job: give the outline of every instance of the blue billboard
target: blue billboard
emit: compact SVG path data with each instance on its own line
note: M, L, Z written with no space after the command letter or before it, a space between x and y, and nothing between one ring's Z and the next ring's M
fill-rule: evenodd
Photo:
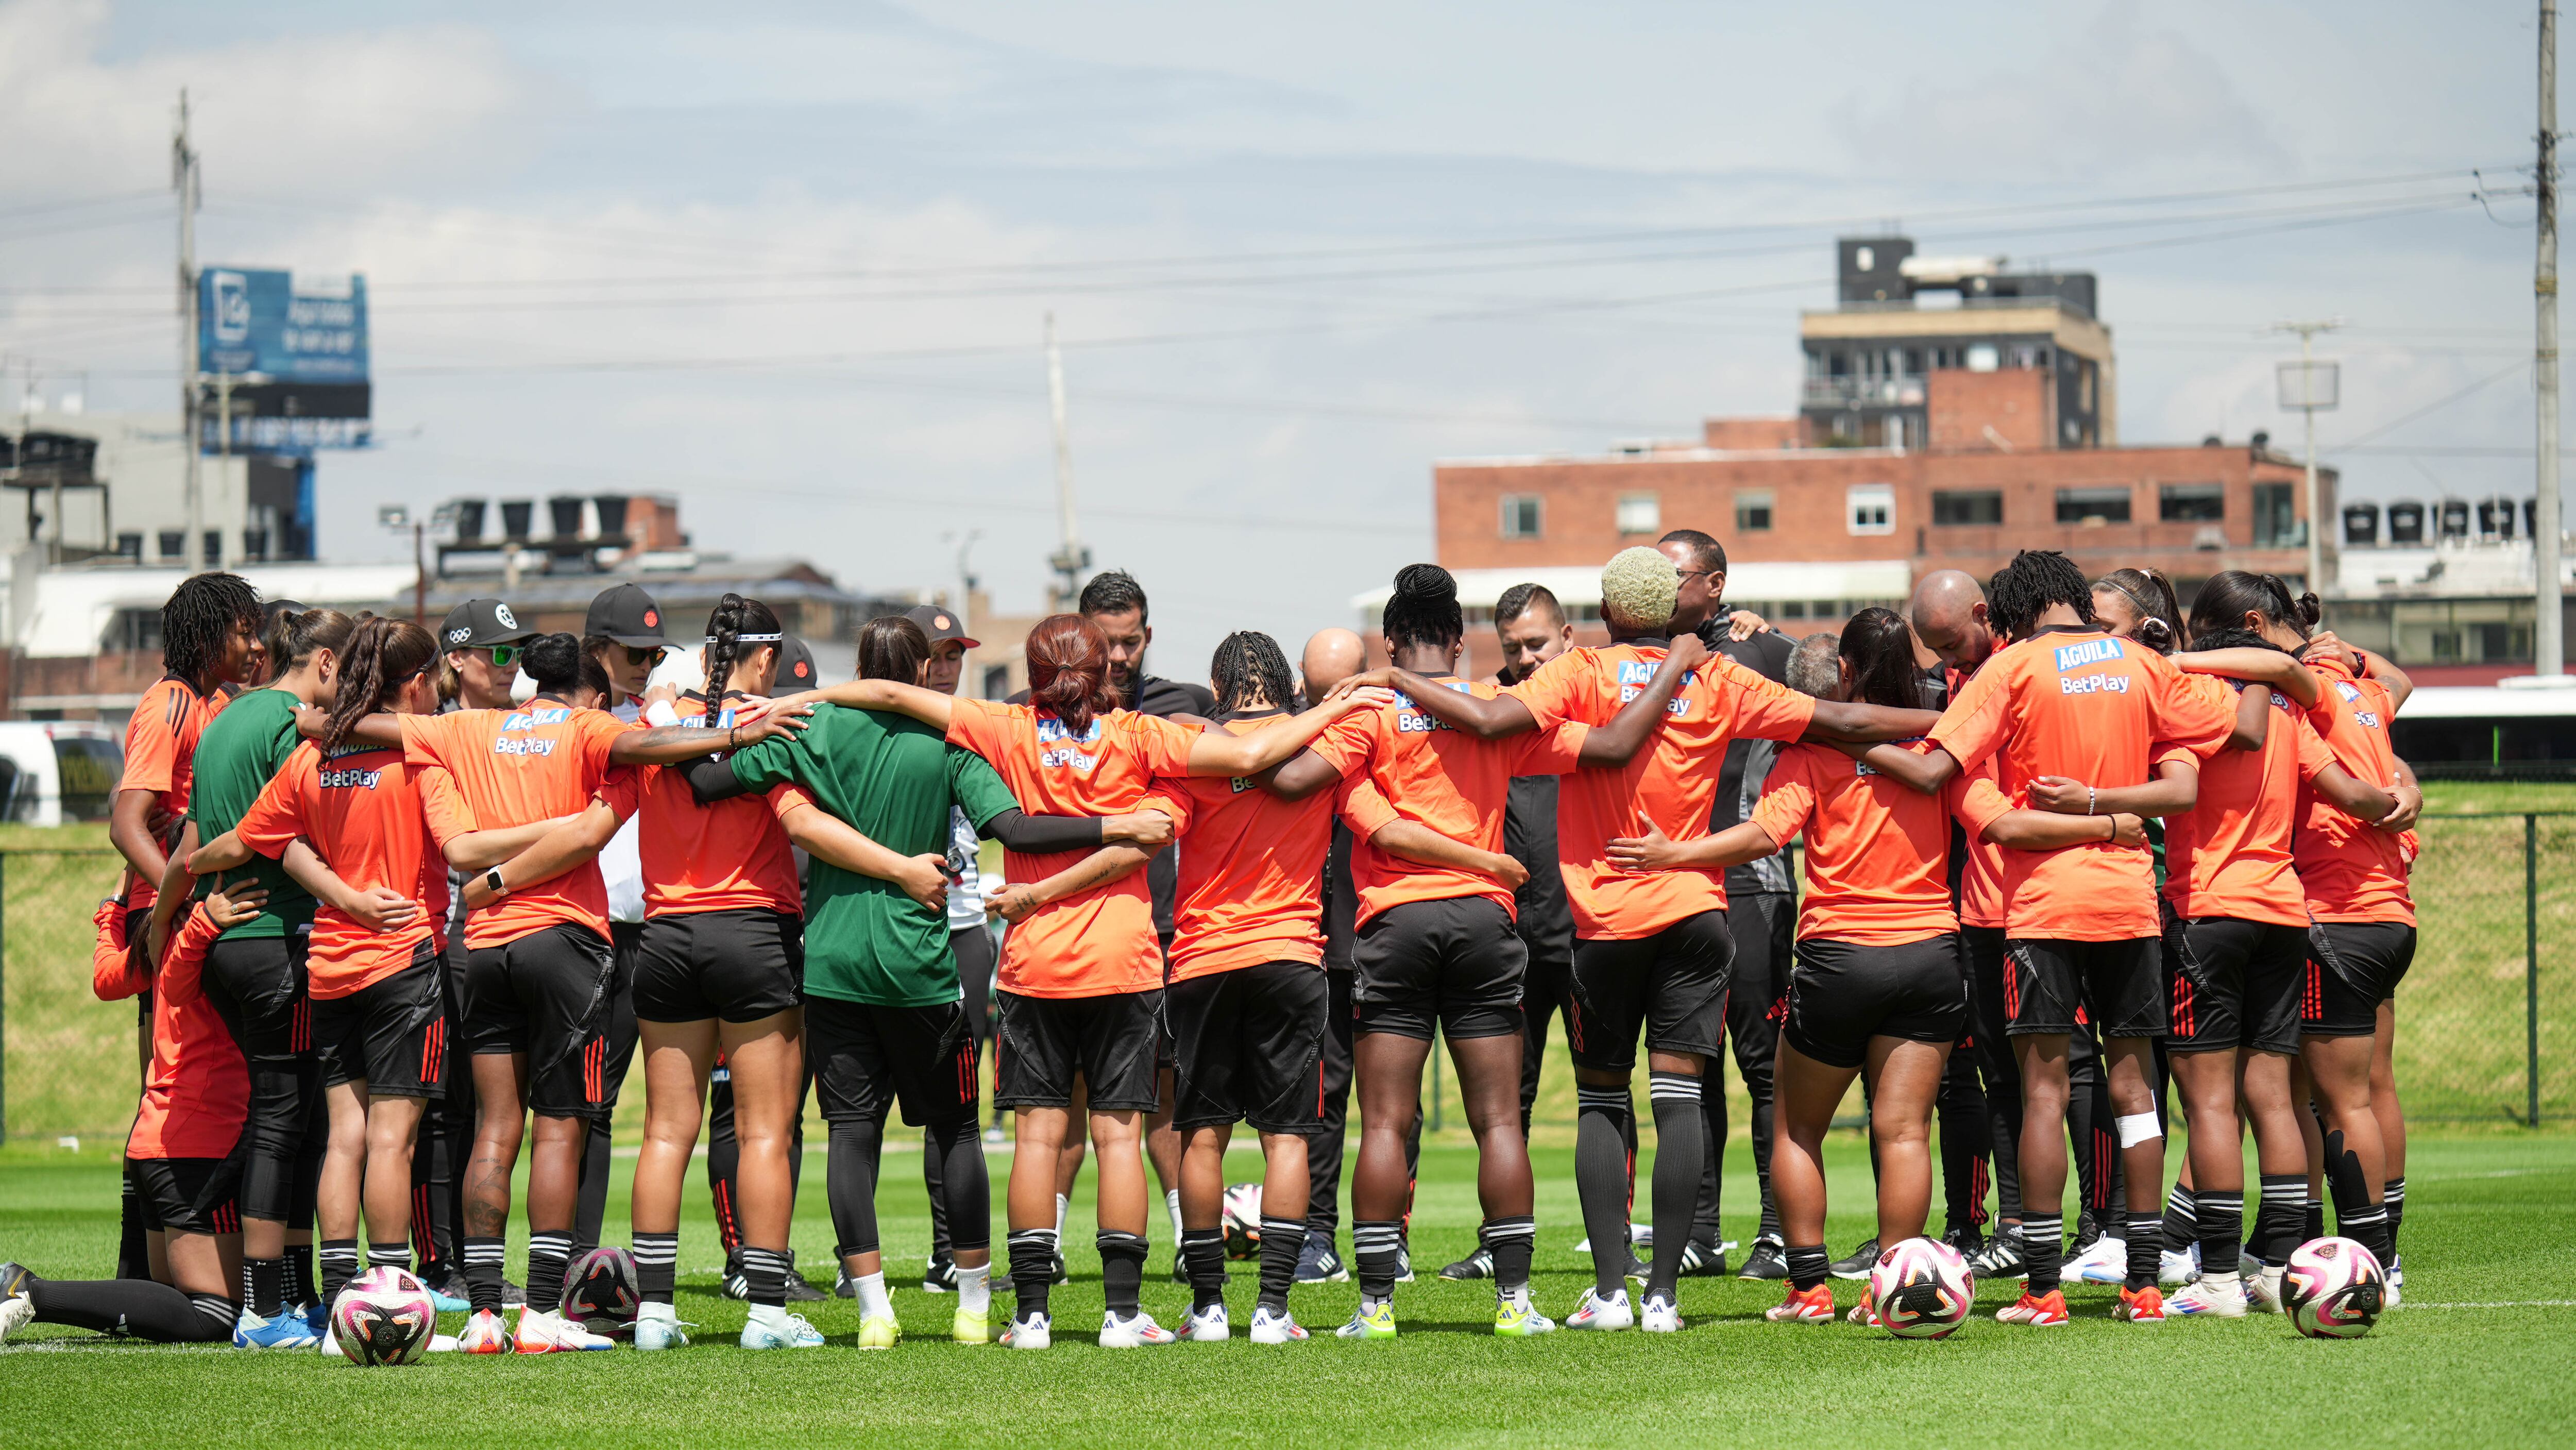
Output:
M368 380L367 300L364 276L304 277L282 270L207 268L199 276L199 368L205 374L263 374L272 381L295 383L362 383Z

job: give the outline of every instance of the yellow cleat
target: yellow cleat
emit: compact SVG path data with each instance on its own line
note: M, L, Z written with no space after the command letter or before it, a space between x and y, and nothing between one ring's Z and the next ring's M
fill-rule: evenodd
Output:
M880 1350L892 1348L900 1337L900 1325L894 1317L889 1315L863 1317L857 1347L863 1350Z
M960 1344L983 1344L991 1342L989 1311L970 1310L961 1305L955 1310L952 1322L952 1340Z

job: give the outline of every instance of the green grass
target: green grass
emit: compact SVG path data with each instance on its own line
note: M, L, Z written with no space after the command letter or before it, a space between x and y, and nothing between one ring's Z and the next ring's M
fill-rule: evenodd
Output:
M2422 782L2427 812L2466 812L2489 813L2576 811L2576 781L2506 781L2434 780Z
M709 1442L808 1446L891 1432L907 1443L1176 1444L1254 1440L1273 1444L1732 1443L2134 1444L2200 1417L2217 1433L2293 1443L2559 1444L2575 1408L2576 1302L2566 1204L2576 1197L2576 1136L2419 1137L2412 1150L2406 1245L2409 1302L2360 1342L2305 1342L2277 1317L2132 1328L2108 1320L2108 1290L2077 1290L2074 1326L2043 1333L1976 1321L1946 1343L1908 1343L1852 1327L1773 1327L1758 1318L1778 1289L1730 1280L1685 1281L1686 1334L1493 1340L1487 1287L1439 1284L1429 1271L1470 1246L1476 1216L1470 1151L1429 1149L1413 1232L1423 1279L1398 1293L1405 1336L1392 1344L1188 1345L1107 1356L1085 1341L1101 1299L1082 1209L1070 1234L1076 1281L1056 1291L1059 1346L1038 1356L944 1342L949 1301L899 1286L894 1300L913 1338L882 1355L854 1355L855 1306L835 1300L811 1316L834 1342L819 1352L750 1354L731 1346L743 1309L712 1295L717 1256L702 1194L694 1189L682 1253L682 1316L700 1322L696 1347L647 1359L630 1351L526 1360L437 1359L415 1368L363 1371L309 1357L136 1346L45 1328L0 1351L0 1392L11 1445L230 1444L258 1435L385 1444ZM0 1253L65 1276L106 1270L117 1202L112 1159L22 1146L0 1152ZM1537 1296L1560 1317L1587 1281L1567 1153L1541 1152ZM927 1241L913 1158L891 1154L882 1200L889 1253L911 1259ZM1865 1155L1852 1134L1831 1142L1838 1250L1869 1232ZM805 1263L823 1266L830 1241L815 1158L795 1235ZM1292 1302L1303 1323L1325 1329L1348 1315L1357 1296L1349 1284L1298 1288ZM1754 1198L1742 1152L1730 1155L1729 1231L1743 1234ZM1187 1291L1151 1281L1146 1307L1174 1323ZM1251 1301L1250 1265L1239 1265L1231 1295L1240 1323ZM1980 1293L1987 1309L2008 1297L2000 1284ZM1169 1262L1158 1223L1155 1263Z

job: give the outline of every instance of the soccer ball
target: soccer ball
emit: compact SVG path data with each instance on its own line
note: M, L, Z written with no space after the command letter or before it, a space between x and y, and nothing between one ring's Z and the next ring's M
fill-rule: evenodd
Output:
M585 1253L568 1269L563 1304L565 1316L583 1324L591 1333L605 1335L631 1332L640 1304L639 1274L634 1258L626 1248L602 1245Z
M2283 1304L2299 1334L2310 1338L2339 1339L2361 1337L2375 1325L2384 1305L2385 1273L2374 1254L2356 1240L2330 1236L2306 1242L2291 1254L2282 1283Z
M1931 1238L1915 1237L1890 1246L1881 1253L1869 1276L1869 1295L1883 1326L1898 1337L1924 1339L1946 1338L1967 1320L1972 1307L1975 1289L1973 1270L1954 1247Z
M369 1269L346 1287L330 1307L329 1330L349 1363L362 1366L410 1364L425 1356L435 1331L437 1314L434 1298L423 1284L409 1272L389 1265Z
M1250 1259L1258 1254L1261 1231L1261 1207L1262 1185L1256 1181L1228 1186L1224 1193L1221 1223L1229 1258Z

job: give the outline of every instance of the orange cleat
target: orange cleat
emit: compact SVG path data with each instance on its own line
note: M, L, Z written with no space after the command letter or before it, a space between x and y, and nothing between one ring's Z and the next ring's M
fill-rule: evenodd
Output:
M1811 1289L1800 1291L1792 1287L1783 1303L1766 1310L1766 1318L1776 1323L1831 1323L1837 1315L1830 1284L1819 1284Z
M2061 1327L2071 1322L2062 1291L2054 1289L2041 1296L2035 1296L2026 1289L2014 1304L1997 1311L1997 1322L2029 1325L2033 1327Z
M2141 1289L2132 1290L2125 1287L2121 1290L2119 1301L2114 1310L2115 1319L2136 1323L2163 1323L2167 1316L2161 1292L2158 1287L2151 1285Z
M1865 1293L1852 1307L1845 1318L1850 1324L1868 1327L1884 1327L1870 1298Z

